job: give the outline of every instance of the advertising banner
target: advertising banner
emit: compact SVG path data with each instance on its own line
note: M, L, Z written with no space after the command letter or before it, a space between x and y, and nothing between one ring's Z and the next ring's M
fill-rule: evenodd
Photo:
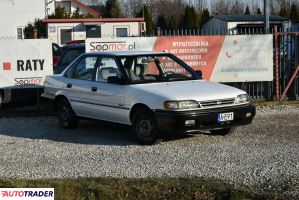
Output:
M33 40L0 40L0 88L29 88L42 87L44 80L45 76L53 74L52 53L52 48L50 40L40 39L35 39Z
M232 36L187 36L165 37L142 37L138 38L133 37L127 38L94 38L86 39L86 52L105 51L122 51L131 50L154 51L165 51L173 54L177 56L195 70L202 70L204 79L219 82L242 82L265 81L273 81L273 35L234 35Z

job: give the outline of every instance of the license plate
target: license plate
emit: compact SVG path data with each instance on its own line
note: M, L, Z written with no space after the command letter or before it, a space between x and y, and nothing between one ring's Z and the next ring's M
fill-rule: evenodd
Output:
M234 120L234 113L232 112L228 113L222 113L218 114L218 120L216 121L220 122L223 122L230 121Z

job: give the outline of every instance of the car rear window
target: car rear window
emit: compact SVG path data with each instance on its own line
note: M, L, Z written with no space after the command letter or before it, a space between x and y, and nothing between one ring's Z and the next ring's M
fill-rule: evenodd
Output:
M84 53L84 49L83 48L80 48L76 49L71 49L66 52L61 60L61 65L68 65L74 61L74 60L82 54Z

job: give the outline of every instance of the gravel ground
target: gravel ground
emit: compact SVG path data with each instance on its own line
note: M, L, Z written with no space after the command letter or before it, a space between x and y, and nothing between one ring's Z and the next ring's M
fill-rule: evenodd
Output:
M299 192L299 105L288 105L287 106L259 107L257 111L257 115L252 125L236 128L232 134L225 136L212 136L208 134L200 134L184 136L171 136L159 145L151 146L140 146L135 143L129 128L125 127L91 121L82 121L76 130L61 130L55 117L9 118L0 118L0 178L7 178L37 179L46 178L66 178L107 176L112 177L158 177L171 176L169 177L188 176L213 177L228 180L233 183L244 184L249 186L266 185L291 181L296 184L294 193Z

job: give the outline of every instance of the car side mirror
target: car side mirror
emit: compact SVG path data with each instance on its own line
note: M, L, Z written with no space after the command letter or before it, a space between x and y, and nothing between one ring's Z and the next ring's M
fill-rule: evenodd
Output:
M115 84L119 84L120 85L124 84L124 80L116 76L111 76L107 78L107 83Z
M197 75L201 78L202 78L202 71L201 70L197 70L195 71Z

